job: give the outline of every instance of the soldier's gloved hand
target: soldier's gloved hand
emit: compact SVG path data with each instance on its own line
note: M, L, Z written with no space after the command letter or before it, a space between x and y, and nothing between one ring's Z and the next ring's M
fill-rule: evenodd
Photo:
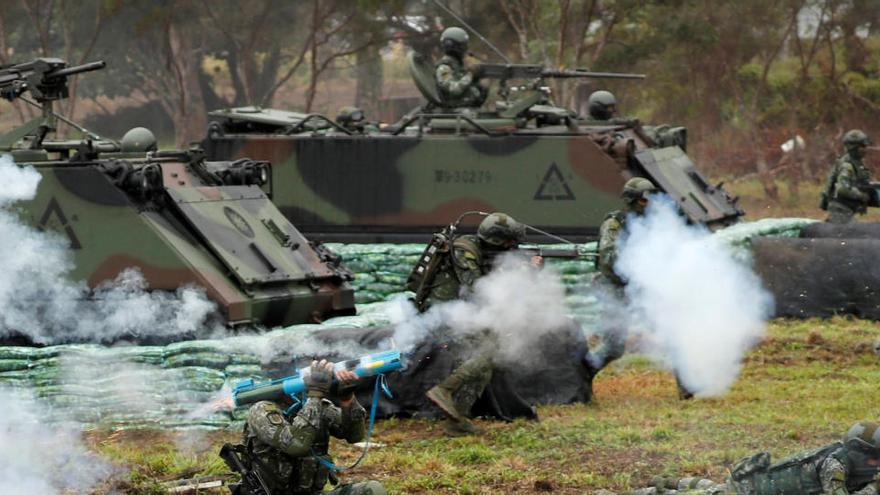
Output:
M353 394L359 383L359 376L351 370L344 369L336 371L337 386L336 395L340 400L341 402L346 403L353 398Z
M306 386L308 397L323 398L329 393L333 380L333 363L323 359L320 361L313 361L309 369L309 373L302 379Z

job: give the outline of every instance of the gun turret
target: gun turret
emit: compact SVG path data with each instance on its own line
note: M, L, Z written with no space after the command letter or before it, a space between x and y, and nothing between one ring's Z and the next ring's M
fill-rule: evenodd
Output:
M0 67L0 97L10 101L20 99L29 104L41 108L42 116L26 124L11 134L15 138L24 138L25 148L32 149L41 149L45 136L55 129L56 118L88 134L92 135L87 130L65 118L54 113L52 105L55 100L65 99L69 97L68 78L73 75L101 69L106 66L104 60L68 67L66 61L55 58L38 58L28 62ZM10 141L15 141L9 136L2 136L0 140L4 145L11 145ZM30 92L36 102L23 97L24 92Z
M76 66L68 67L65 61L55 58L39 58L29 62L0 67L0 96L10 101L19 97L26 91L30 91L36 100L41 102L68 98L68 77L77 74L102 69L106 66L105 61L97 61Z
M575 69L555 69L533 64L482 64L475 66L474 73L482 78L503 80L514 79L572 78L594 78L617 79L646 79L644 74L602 72L596 72L581 68Z

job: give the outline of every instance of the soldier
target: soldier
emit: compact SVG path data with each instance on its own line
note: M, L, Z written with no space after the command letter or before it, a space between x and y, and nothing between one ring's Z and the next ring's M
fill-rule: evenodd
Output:
M850 223L855 213L865 214L868 206L876 202L871 189L871 176L870 171L862 162L865 153L865 149L871 142L867 135L860 130L855 129L847 132L844 136L843 141L846 153L836 161L828 178L825 190L822 194L821 206L829 212L827 222L841 224Z
M308 399L303 407L292 417L288 417L285 410L289 405L266 401L257 402L249 409L243 434L251 469L256 471L268 486L271 495L309 495L323 493L341 495L386 495L386 491L380 483L373 481L341 485L327 492L322 492L326 482L337 483L336 473L320 462L330 462L328 447L330 435L354 443L364 439L366 413L355 397L353 391L357 375L349 370L336 370L338 407L326 398L330 395L334 372L333 363L322 360L312 362L309 372L303 379L307 388ZM239 488L234 495L251 495Z
M485 101L488 94L488 89L478 83L478 76L468 69L465 65L463 59L466 53L469 38L466 32L458 27L450 27L443 31L441 38L441 47L445 55L438 62L435 67L435 77L439 94L444 106L449 108L464 107L480 107Z
M880 491L880 425L869 422L857 422L850 428L841 441L794 455L770 465L769 453L760 453L742 460L732 467L730 478L724 484L716 484L709 480L694 478L685 478L677 481L654 478L653 487L633 491L632 495L652 495L684 493L710 495L722 494L755 495L781 495L792 494L815 495L877 495Z
M421 310L425 311L433 304L467 296L476 281L491 271L494 255L514 248L525 238L525 227L505 213L494 213L487 216L480 224L476 235L459 236L454 239L447 259L442 262L434 279L428 286L427 294L416 294L416 301ZM445 379L426 393L426 397L441 409L447 417L445 431L452 436L482 432L468 418L471 408L490 382L496 367L494 352L497 348L497 337L488 331L454 344L453 351L461 354L466 348L471 355ZM533 257L532 264L540 265L541 257ZM438 338L444 339L452 337L441 333Z
M610 91L600 90L592 93L588 99L588 109L591 119L597 121L607 121L613 119L617 113L617 101L615 97Z
M617 260L618 242L621 234L626 228L627 219L629 215L640 216L644 214L649 202L649 196L658 191L650 180L640 177L630 178L625 184L622 193L625 205L624 210L619 210L609 213L601 225L599 231L598 256L596 260L596 267L602 277L613 286L619 299L623 301L626 282L615 270L614 266ZM685 388L678 375L676 374L679 397L684 400L692 398L693 394ZM621 339L620 335L608 337ZM622 341L614 345L624 346Z
M366 121L364 113L362 109L352 106L345 106L340 109L335 120L341 126L347 130L355 134L366 134L379 132L379 128L373 123Z

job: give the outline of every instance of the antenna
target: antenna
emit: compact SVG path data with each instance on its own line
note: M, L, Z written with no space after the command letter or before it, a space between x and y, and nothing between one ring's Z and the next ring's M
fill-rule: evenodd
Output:
M434 4L436 5L455 19L476 36L508 64L512 63L510 59L507 57L497 48L477 31L463 20L463 19L448 7L438 0L433 0Z

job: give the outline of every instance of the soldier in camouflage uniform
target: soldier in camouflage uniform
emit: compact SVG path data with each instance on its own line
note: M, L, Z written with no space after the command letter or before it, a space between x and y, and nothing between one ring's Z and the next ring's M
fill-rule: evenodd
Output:
M492 213L481 222L476 235L457 236L452 242L451 252L440 268L425 297L425 304L419 305L426 310L433 304L467 296L476 281L491 271L493 258L499 253L515 248L525 236L525 227L505 213ZM470 356L445 379L426 393L427 398L440 408L447 417L445 429L452 436L482 432L468 418L471 408L490 382L495 369L495 352L498 347L497 336L487 331L455 343L455 337L441 331L436 338L454 340L451 349L460 354L467 352ZM533 264L540 264L540 257L532 260Z
M379 128L375 123L367 121L363 110L357 107L351 106L345 106L340 109L335 119L338 124L354 134L371 134L380 132Z
M668 480L658 477L652 482L653 486L629 492L633 495L696 494L707 495L733 494L742 495L785 495L792 494L815 495L878 495L880 491L880 428L876 423L860 422L853 425L840 441L815 449L803 452L771 464L768 453L760 453L742 460L732 467L730 478L724 484L716 484L710 480L695 478L686 478L679 480Z
M596 267L601 276L612 285L619 300L624 300L624 290L626 283L615 270L614 266L617 260L618 242L621 235L625 230L628 217L632 215L640 216L644 214L648 204L650 195L659 191L650 180L640 177L635 177L630 179L625 183L622 194L625 204L624 210L619 210L609 213L601 225L599 231L598 256L596 260ZM685 388L677 374L675 375L680 399L692 399L693 394ZM618 329L613 329L612 333L620 333ZM620 334L616 338L622 340ZM623 346L622 342L615 344Z
M488 94L488 89L478 83L479 77L465 66L463 59L466 53L469 38L466 32L458 27L450 27L443 31L441 38L441 46L445 55L438 61L435 67L435 77L438 91L444 107L452 108L461 107L480 107L485 101Z
M860 130L850 130L844 136L843 141L846 153L836 161L827 181L826 189L823 193L821 206L829 212L827 222L841 224L849 223L856 213L865 214L868 206L876 202L871 189L871 173L862 161L865 153L865 149L870 143L870 139Z
M307 375L302 378L307 387L308 401L291 419L286 416L283 409L290 405L266 401L257 402L249 409L244 430L244 441L252 469L258 472L271 491L270 495L310 495L324 493L339 495L386 495L386 491L380 483L373 481L341 485L327 492L322 491L328 481L336 485L336 474L319 462L319 457L329 462L328 446L331 435L351 443L359 442L364 439L366 413L353 394L353 387L358 375L348 370L336 370L338 406L328 400L333 382L333 364L323 360L313 362ZM249 495L240 490L234 495Z

